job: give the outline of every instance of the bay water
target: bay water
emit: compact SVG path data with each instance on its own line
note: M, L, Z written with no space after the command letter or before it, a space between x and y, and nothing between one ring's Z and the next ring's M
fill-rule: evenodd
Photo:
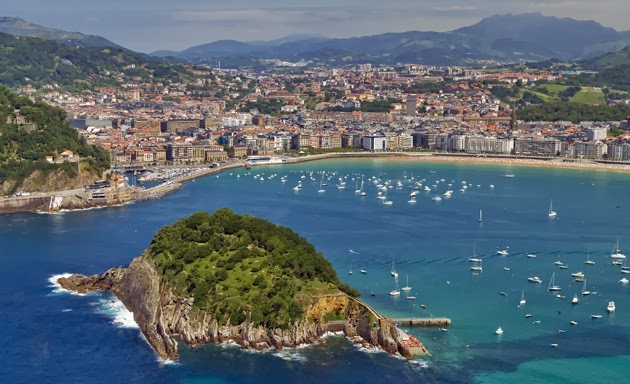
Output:
M618 237L621 249L630 248L629 174L506 165L448 164L385 159L343 159L232 170L186 183L182 189L161 199L112 208L54 214L20 213L0 217L0 312L1 330L0 373L3 382L96 383L163 383L372 382L593 383L624 382L630 373L630 287L620 284L620 267L611 264L610 253ZM145 249L159 228L199 210L213 211L222 206L288 226L312 242L333 264L341 279L361 291L363 299L387 317L450 317L453 322L446 333L436 328L404 328L425 343L432 355L409 363L383 353L362 350L342 337L328 337L319 345L280 352L249 352L230 345L211 345L196 349L182 348L179 363L161 363L141 335L130 313L110 294L73 295L52 284L53 277L64 273L96 274L116 266L125 266ZM390 270L398 271L400 287L409 284L414 300L388 295L396 286ZM372 176L395 187L386 191L392 205L381 205ZM432 192L418 191L415 204L408 203L414 184L424 178ZM584 272L590 296L582 296L583 283L574 281L570 273ZM470 268L473 250L482 261L483 272L474 275ZM561 292L549 293L546 288L553 273ZM436 202L430 198L452 189L452 197ZM363 174L365 198L354 193ZM558 216L552 220L547 215L551 199ZM607 302L616 302L616 312L606 313ZM527 282L533 275L542 278L542 285ZM595 265L583 264L589 254ZM494 333L499 326L505 331L500 337ZM570 303L575 294L579 299L577 306ZM556 260L569 268L559 269ZM508 256L496 254L506 248ZM523 295L527 304L518 306ZM336 187L343 180L346 189ZM302 189L292 190L301 181ZM482 209L483 222L477 221Z

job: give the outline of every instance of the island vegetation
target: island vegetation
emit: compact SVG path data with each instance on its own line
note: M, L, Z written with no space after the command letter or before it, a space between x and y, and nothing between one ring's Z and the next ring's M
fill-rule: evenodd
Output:
M306 240L288 228L277 225L265 220L247 215L239 215L224 207L212 214L199 212L192 215L160 230L148 249L148 254L154 261L158 272L177 295L194 298L193 306L209 314L221 324L239 324L246 321L256 326L260 325L270 328L286 328L292 323L302 318L309 299L317 295L344 292L352 296L358 296L358 292L340 281L330 263Z
M96 178L100 178L104 170L109 169L109 155L103 148L89 145L84 139L80 138L76 130L69 126L65 111L50 106L42 102L35 103L25 97L19 96L12 92L7 87L0 86L0 192L3 191L2 185L6 182L10 183L9 187L4 189L4 193L13 193L22 183L25 179L38 170L44 179L49 172L59 171L72 178L83 172L91 174ZM57 159L63 151L71 151L81 160L78 168L67 162L51 163L46 161L46 156L52 156Z

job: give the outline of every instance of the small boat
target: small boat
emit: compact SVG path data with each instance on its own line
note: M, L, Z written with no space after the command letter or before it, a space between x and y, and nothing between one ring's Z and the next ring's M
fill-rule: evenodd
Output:
M420 306L422 309L426 309L426 305L425 304L421 304Z
M555 296L559 299L565 299L566 297L566 296L558 294Z
M628 279L624 277L625 278L620 279L619 282L619 283L624 284L628 284L628 282L630 282L630 280L628 280Z
M591 319L600 319L604 316L600 315L591 315L591 317L590 315Z
M480 262L476 262L473 266L470 267L470 271L471 270L475 272L482 272L482 267Z
M550 204L548 213L548 217L551 218L555 218L557 217L557 213L554 211L553 210L552 205L552 201L550 201Z
M557 343L554 343L550 344L550 348L551 347L555 348L559 346L558 345Z
M442 332L448 332L448 329L444 328L440 328L438 329Z
M590 295L592 293L586 289L586 279L584 279L583 286L581 294L584 296Z
M537 283L542 283L542 281L539 277L535 276L536 277L528 277L528 281L530 282Z
M370 295L371 296L373 297L376 296L374 292L371 292Z
M612 262L612 265L622 265L624 264L620 261L616 260Z
M416 300L416 296L406 296L406 299L409 300Z
M562 262L558 260L559 261L555 261L553 264L558 266L562 266L563 264L563 262Z
M526 313L525 318L530 318L533 316L531 314L527 314Z
M498 327L495 332L495 334L500 335L502 335L504 332L501 327Z
M500 250L498 250L496 251L497 255L503 256L507 256L509 254L508 247L505 248L507 249Z
M498 293L502 296L507 296L507 293L502 291Z
M572 273L571 276L574 277L578 278L582 278L584 277L584 273L582 272L575 272L577 273Z
M616 309L614 301L609 301L607 308L607 310L610 314L611 313L615 312L615 308Z
M526 255L528 256L526 257L531 258L535 258L538 256L535 254L530 253Z
M482 262L482 259L477 258L473 257L471 258L469 258L468 261L471 262Z
M406 286L401 288L402 291L409 291L411 290L411 286L409 286L408 281L408 274L407 277L407 281Z
M524 297L524 291L523 289L521 299L519 303L519 307L525 305L526 303L526 301Z
M577 304L579 301L577 294L575 294L574 297L571 302L572 302L573 305Z
M360 270L361 274L367 274L367 270L363 269Z
M393 297L395 296L399 296L400 295L400 291L398 283L398 281L397 276L395 280L395 285L396 285L395 289L389 292L389 295Z
M577 325L577 322L573 320L569 322L571 323L569 324L573 325Z
M502 268L506 271L511 271L511 268L507 267Z
M390 273L393 277L397 279L398 277L398 273L395 269L395 263L393 260L391 268Z
M590 249L587 254L587 259L584 263L588 265L594 265L595 263L594 261L590 260Z
M513 174L505 174L504 177L509 178L513 178L516 176Z
M619 238L617 238L617 241L611 253L611 256L609 256L613 259L626 259L626 256L620 251L619 246Z
M536 320L531 323L535 325L542 323L541 322L540 320Z
M562 269L568 269L568 266L564 265L560 265L559 268Z
M568 331L560 329L559 328L558 333L565 333Z
M434 201L438 202L442 200L443 199L439 196L433 196L435 197L430 198Z
M479 211L479 215L478 222L482 222L483 220L483 216L481 208Z
M548 291L560 291L561 289L562 288L556 285L555 284L555 271L552 275L548 288Z

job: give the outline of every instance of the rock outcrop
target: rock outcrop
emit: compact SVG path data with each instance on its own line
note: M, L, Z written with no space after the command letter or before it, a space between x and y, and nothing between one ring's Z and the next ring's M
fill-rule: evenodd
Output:
M391 354L399 354L407 359L411 358L411 353L406 346L398 329L393 325L387 322L376 323L376 318L363 305L343 294L318 297L314 297L305 312L304 318L285 329L269 329L246 322L236 325L220 324L209 315L193 306L193 299L176 296L161 278L150 257L143 255L133 260L128 268L112 268L102 275L86 276L76 274L66 278L61 278L57 281L66 289L82 293L100 290L108 290L115 294L134 315L134 319L150 344L162 359L178 360L178 345L176 337L193 347L212 342L233 341L245 348L261 350L272 348L279 349L317 342L327 331L341 329L349 337L359 337L368 345L380 348ZM322 317L329 312L345 314L345 320L326 322Z

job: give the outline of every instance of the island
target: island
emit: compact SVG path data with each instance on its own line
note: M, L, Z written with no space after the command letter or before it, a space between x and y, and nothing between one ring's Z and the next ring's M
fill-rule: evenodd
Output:
M86 276L77 274L57 280L63 288L81 293L105 289L115 294L130 311L149 343L162 359L178 360L178 341L193 347L207 343L234 342L245 348L258 350L291 348L316 342L328 332L343 332L347 337L407 359L428 352L418 340L407 335L358 299L359 292L340 281L333 267L313 245L290 229L250 215L239 215L225 207L213 213L198 212L161 229L146 250L126 268L112 268L102 275Z

